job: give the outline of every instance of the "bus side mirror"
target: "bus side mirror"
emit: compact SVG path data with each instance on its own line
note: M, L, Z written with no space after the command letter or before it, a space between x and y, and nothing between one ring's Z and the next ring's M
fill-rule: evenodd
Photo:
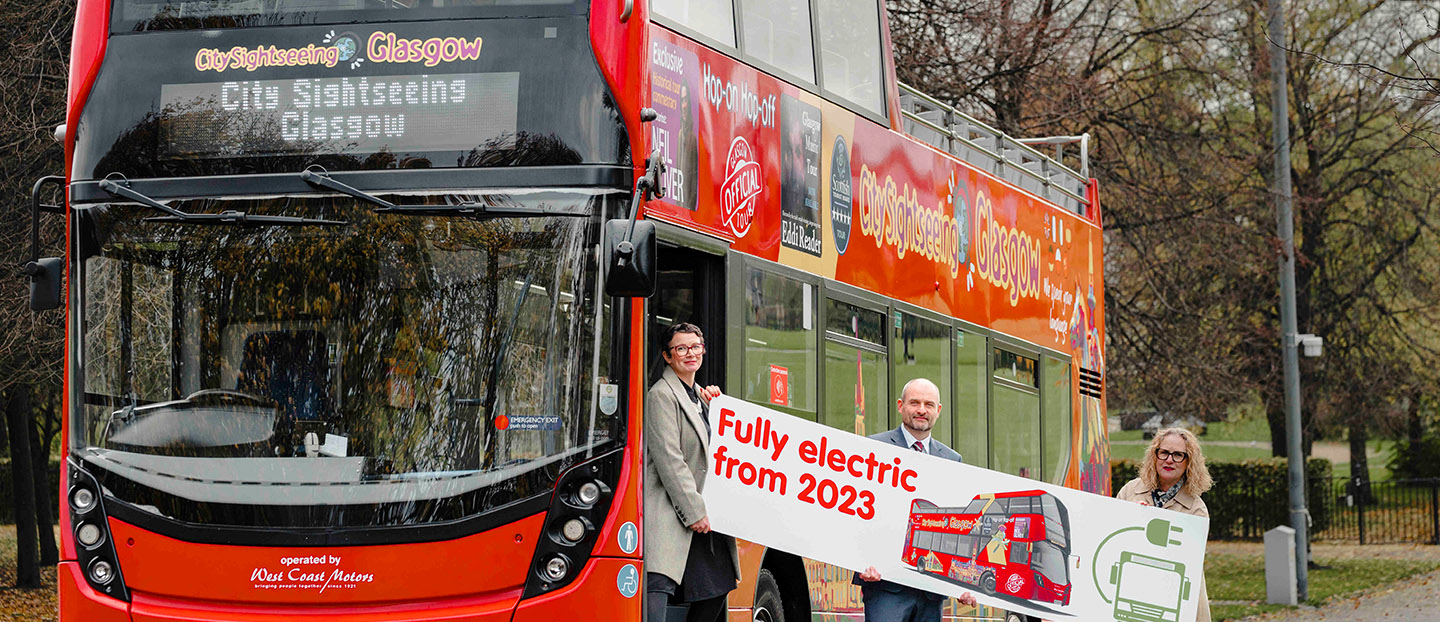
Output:
M47 257L37 259L26 264L23 269L23 273L29 277L30 285L30 308L34 311L41 311L54 309L60 306L62 290L62 275L63 259L56 257Z
M1116 584L1118 581L1118 577L1120 568L1120 564L1116 563L1112 567L1109 579L1109 584Z
M32 188L31 205L31 247L30 260L22 267L22 273L28 277L30 282L30 308L34 311L42 311L58 308L61 303L63 259L56 257L40 258L39 221L41 212L64 214L63 204L46 204L41 201L45 186L54 186L63 193L65 178L60 176L45 176L36 181Z
M605 283L606 294L613 297L650 297L656 292L656 245L655 224L645 221L632 221L628 219L614 219L606 222L605 229L606 266Z
M1181 601L1188 600L1190 596L1191 587L1191 583L1188 578L1184 580Z

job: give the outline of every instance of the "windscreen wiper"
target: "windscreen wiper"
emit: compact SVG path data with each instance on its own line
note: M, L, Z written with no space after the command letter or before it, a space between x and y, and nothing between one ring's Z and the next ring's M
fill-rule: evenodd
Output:
M222 225L285 226L335 226L349 224L344 221L299 217L268 215L251 215L241 211L228 210L217 213L189 213L168 206L129 188L127 182L117 182L107 178L98 183L100 188L111 195L123 198L167 214L167 216L145 218L145 222L179 223L207 225L214 224Z
M308 169L300 174L301 179L312 186L327 188L377 206L373 211L379 213L462 216L587 216L587 213L518 206L499 206L476 203L465 203L453 205L397 205L334 179L326 173Z

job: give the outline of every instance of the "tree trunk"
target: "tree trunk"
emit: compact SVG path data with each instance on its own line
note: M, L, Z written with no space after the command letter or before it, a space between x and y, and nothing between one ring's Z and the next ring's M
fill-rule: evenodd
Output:
M58 553L54 530L56 505L52 490L52 482L49 476L49 448L42 445L40 432L32 410L30 416L26 418L31 440L32 475L34 483L35 515L39 548L39 563L50 567L58 563Z
M39 568L37 562L37 552L35 514L36 506L30 442L27 423L31 420L30 395L30 385L20 384L11 388L6 411L10 442L14 503L17 537L16 576L16 587L24 589L37 589L41 587Z
M1424 428L1421 416L1421 405L1422 397L1419 390L1412 390L1408 398L1406 437L1407 442L1412 452L1422 440Z
M1370 505L1373 501L1366 451L1368 432L1365 421L1356 421L1349 427L1350 471L1350 478L1349 487L1355 499L1356 503Z
M1271 437L1272 457L1288 457L1288 444L1286 430L1286 416L1283 395L1274 395L1271 399L1267 399L1265 403L1266 415Z

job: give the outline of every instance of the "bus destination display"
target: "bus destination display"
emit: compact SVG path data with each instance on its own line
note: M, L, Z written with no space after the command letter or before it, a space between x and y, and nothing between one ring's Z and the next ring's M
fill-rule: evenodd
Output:
M162 85L160 96L160 150L163 157L217 158L262 155L404 153L471 150L480 147L496 147L514 139L517 121L519 72L252 80Z

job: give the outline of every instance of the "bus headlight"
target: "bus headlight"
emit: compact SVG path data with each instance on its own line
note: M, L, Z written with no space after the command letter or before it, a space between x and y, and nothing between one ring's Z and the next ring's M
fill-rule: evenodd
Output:
M77 529L76 536L78 541L85 547L93 547L100 543L103 538L104 534L103 530L97 525L93 523L84 523Z
M569 563L563 556L557 555L548 560L544 565L542 569L542 573L546 579L552 582L557 582L565 578L569 571Z
M94 562L89 569L89 577L95 582L102 585L110 582L114 577L114 568L109 562L102 559Z
M586 482L580 486L577 491L577 501L586 506L590 506L600 499L601 491L600 486L596 483L592 481Z
M96 496L90 489L83 487L77 487L71 495L71 502L73 506L78 512L83 513L87 512L95 506Z
M562 537L568 542L575 543L583 539L586 534L587 530L585 523L580 518L571 518L562 525L561 532Z

